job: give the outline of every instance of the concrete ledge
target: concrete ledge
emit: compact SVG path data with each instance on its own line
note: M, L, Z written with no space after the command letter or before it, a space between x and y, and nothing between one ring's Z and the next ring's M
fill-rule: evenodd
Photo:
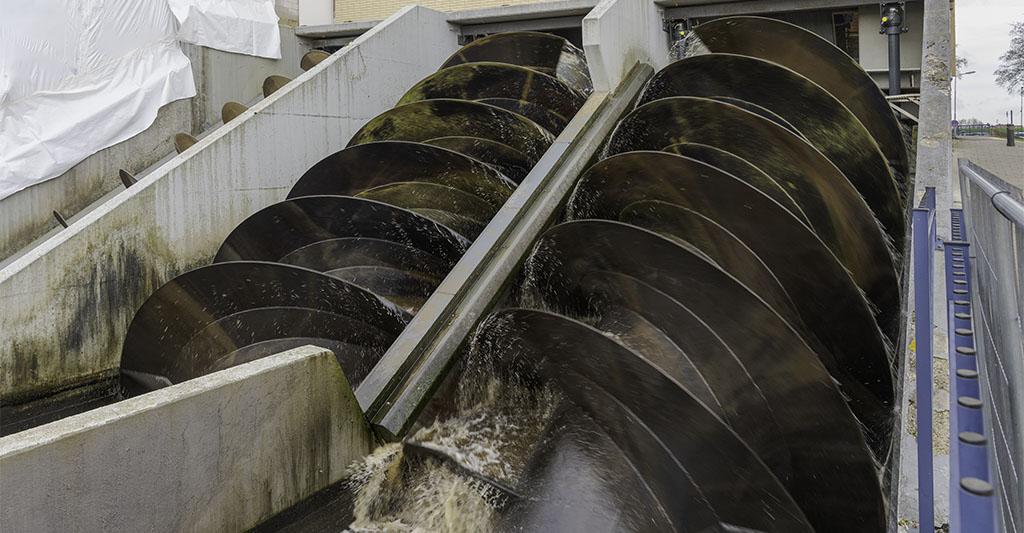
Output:
M360 21L308 26L301 26L296 28L295 32L298 37L309 39L318 39L340 37L347 37L361 35L379 23L381 21Z
M583 20L583 44L595 91L613 92L637 63L645 63L658 71L670 62L667 34L662 31L662 8L649 1L627 0L602 0Z
M373 441L340 365L330 351L312 346L304 346L0 439L0 521L6 531L234 531L247 529L342 478L348 465L368 453Z
M899 351L901 358L901 375L899 389L900 405L896 408L897 438L890 463L892 496L890 531L915 531L918 525L919 509L918 495L917 414L914 398L916 383L914 360L915 349L910 346L916 326L931 328L933 341L933 445L935 526L949 522L949 458L948 341L944 253L941 248L934 251L932 324L916 324L912 313L913 305L913 273L907 260L904 272L905 340ZM918 205L928 186L936 189L936 219L937 235L940 240L950 240L950 209L952 205L952 155L950 121L950 67L952 56L950 40L950 12L948 0L924 0L924 9L921 98L916 150L914 189L909 201L914 206ZM908 234L906 245L910 250Z
M469 25L517 21L559 17L580 16L585 15L598 4L598 0L549 0L547 1L497 7L462 10L449 13L449 22L460 25Z
M419 7L406 7L346 47L164 165L37 248L0 270L0 381L0 402L10 404L47 394L117 367L126 326L142 303L158 286L180 273L208 262L226 235L244 218L283 197L298 176L320 159L342 148L354 132L372 117L392 106L409 87L436 69L457 47L457 37L441 13Z
M447 13L447 21L455 25L473 25L496 24L521 21L533 21L545 19L583 16L598 4L598 0L548 0L548 1L484 8L460 10ZM294 30L297 36L308 39L328 39L349 37L361 34L377 23L377 21L350 21L341 23L301 26Z

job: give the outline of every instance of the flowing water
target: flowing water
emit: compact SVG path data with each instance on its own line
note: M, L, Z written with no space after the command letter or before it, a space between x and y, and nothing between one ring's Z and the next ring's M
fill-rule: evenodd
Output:
M502 378L485 357L475 355L466 364L453 391L435 403L446 403L433 421L414 430L408 440L420 448L436 452L437 456L410 453L410 449L399 442L381 446L363 461L353 465L347 484L354 495L353 522L348 529L354 532L414 532L419 531L464 532L495 529L499 511L508 504L511 496L487 482L465 473L473 473L506 487L518 487L537 441L541 440L559 400L558 394L550 387L534 388L517 379Z

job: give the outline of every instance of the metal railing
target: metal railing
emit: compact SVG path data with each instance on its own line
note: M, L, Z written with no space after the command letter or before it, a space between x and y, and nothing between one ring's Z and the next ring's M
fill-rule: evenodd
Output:
M947 243L947 297L951 335L949 344L956 361L951 361L951 392L956 408L951 410L951 484L953 489L951 531L1024 531L1024 360L1024 337L1020 319L1024 311L1024 207L1020 191L970 161L960 160L959 171L963 210L952 210L953 241Z
M944 252L946 278L945 290L949 340L950 362L949 366L950 418L950 524L952 531L995 532L993 497L989 464L991 453L982 399L973 323L970 249L965 237L965 222L961 209L951 209L952 240L945 243Z

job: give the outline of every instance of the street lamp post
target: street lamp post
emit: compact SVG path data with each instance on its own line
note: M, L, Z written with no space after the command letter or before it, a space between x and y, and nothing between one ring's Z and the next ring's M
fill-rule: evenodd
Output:
M953 117L954 121L957 121L957 81L960 77L976 73L973 69L972 71L962 72L957 71L954 77L953 82Z

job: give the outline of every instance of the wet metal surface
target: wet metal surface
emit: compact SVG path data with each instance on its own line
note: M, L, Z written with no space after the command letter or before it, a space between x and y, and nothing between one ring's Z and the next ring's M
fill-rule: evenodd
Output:
M477 102L452 99L436 99L419 101L402 105L385 112L372 119L353 136L347 146L353 146L369 142L385 140L426 141L439 137L456 134L487 139L505 144L525 154L533 166L554 139L551 133L525 117L498 107Z
M593 88L583 52L560 37L550 34L535 32L508 32L491 35L474 41L460 49L443 64L441 68L467 63L488 62L499 62L531 68L556 77L583 94L589 94Z
M764 59L788 67L818 84L846 105L872 134L890 162L905 176L909 171L909 156L898 124L881 91L859 64L832 44L811 32L787 22L761 17L740 16L722 18L699 25L688 38L687 48L690 53L729 53Z
M600 161L582 177L566 210L570 219L599 218L622 221L677 238L698 249L757 294L799 330L840 383L861 421L871 428L881 458L885 455L893 396L891 358L866 301L838 261L804 224L756 189L713 167L678 155L660 152L628 152ZM759 213L756 219L749 216L751 212Z
M485 325L477 342L492 345L559 384L573 402L584 408L636 468L677 531L700 531L718 527L721 520L730 526L769 531L810 531L810 526L778 480L747 446L718 418L684 388L644 358L587 325L563 316L532 310L507 310L492 316L493 325Z
M409 319L424 302L554 139L550 132L527 117L541 109L565 121L583 104L583 93L555 78L519 64L490 63L459 65L423 80L402 99L401 104L367 123L351 140L348 147L322 160L301 176L286 200L256 212L230 232L210 266L193 270L167 283L145 302L130 326L122 357L122 381L131 393L149 390L267 355L300 344L314 343L335 350L352 384L357 385ZM545 47L554 39L569 59L583 55L562 39L548 36ZM273 93L290 80L272 76L264 81L265 94ZM246 110L245 106L229 102L223 109L226 123ZM315 50L302 59L306 70L328 56ZM537 37L529 33L521 38L536 44ZM556 60L552 73L573 71L560 68ZM493 101L497 106L472 100Z
M809 219L814 230L850 271L859 286L879 310L879 323L890 339L894 339L898 328L898 283L896 277L895 260L880 226L865 202L838 168L807 142L775 123L727 103L697 97L670 97L653 101L637 108L620 123L607 145L607 155L636 150L673 150L674 144L692 142L711 145L732 153L755 165L787 189Z
M363 527L374 520L410 520L413 527L459 523L472 530L566 529L596 531L881 531L886 527L881 465L888 455L893 395L893 364L887 341L896 337L899 260L875 215L893 232L902 221L900 200L876 128L824 81L801 70L750 57L716 54L691 57L664 69L632 108L650 67L635 67L620 94L591 94L582 52L553 35L520 32L480 38L450 57L440 71L417 84L392 108L366 123L345 147L301 175L287 199L255 213L229 233L212 265L187 272L157 290L135 316L123 348L122 383L135 394L310 342L334 350L379 436L398 441L414 429L411 445L385 445L356 468L347 486L322 493L267 528ZM761 87L736 87L751 78L765 82ZM807 43L782 31L774 39ZM425 418L453 414L456 424ZM485 401L465 403L468 389ZM744 70L748 79L717 70Z
M714 53L685 58L663 69L651 81L641 98L642 103L673 96L728 97L758 105L777 114L800 133L813 146L834 163L864 198L893 240L902 239L905 233L904 208L900 192L904 187L896 182L878 145L863 124L837 99L811 80L783 66L756 58L731 54Z
M425 79L408 91L398 105L431 99L457 99L488 102L493 99L521 101L540 106L565 121L583 104L586 96L555 77L527 68L503 63L481 62L456 65L445 68ZM548 130L556 134L561 130Z

